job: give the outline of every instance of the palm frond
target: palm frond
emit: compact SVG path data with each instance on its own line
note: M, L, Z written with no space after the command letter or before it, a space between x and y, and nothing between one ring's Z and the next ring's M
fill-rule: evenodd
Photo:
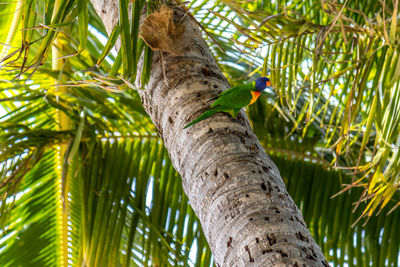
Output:
M311 124L305 136L299 130L290 134L293 122L289 120L284 120L277 109L277 104L271 99L260 101L250 107L248 112L253 123L255 132L259 137L262 144L278 167L290 194L302 212L314 238L321 247L328 261L335 266L397 266L399 258L400 241L390 223L398 221L399 211L392 208L399 202L399 192L394 191L390 199L386 199L388 203L377 216L368 217L363 224L358 223L369 203L367 198L364 198L365 190L362 186L352 188L353 177L343 170L333 169L327 160L320 156L324 148L321 138L324 134L315 123ZM358 203L359 208L355 207L354 203Z
M18 184L8 184L6 194L3 187L1 190L3 204L8 211L7 213L1 212L2 224L0 238L0 264L3 266L29 266L33 265L42 266L57 266L60 258L58 246L60 241L58 234L59 225L57 213L57 208L59 199L57 199L57 191L59 187L57 183L57 171L54 162L56 159L56 154L54 150L50 150L43 154L36 164L30 162L28 163L34 165L31 170L17 177L20 180ZM8 196L7 192L11 192ZM7 218L2 217L8 215Z
M269 1L217 1L210 16L201 9L194 9L199 20L225 44L226 53L219 53L219 61L227 71L238 77L241 71L243 79L256 73L263 75L269 74L277 96L276 101L287 118L294 121L293 131L301 128L303 138L310 128L316 126L325 133L321 138L327 150L331 149L336 155L335 159L326 158L338 167L353 167L363 178L355 186L362 185L368 189L367 197L371 199L371 205L367 207L365 215L371 216L379 206L383 207L398 188L396 179L399 175L397 155L399 135L397 127L400 116L397 111L399 107L398 85L400 77L397 26L393 3L370 2L366 5L362 5L357 1L332 2L328 1L292 1L286 4Z
M351 184L352 178L336 170L328 170L319 164L296 159L289 155L281 153L272 153L272 158L277 165L286 184L289 193L301 210L314 238L321 247L328 261L335 266L397 266L399 258L398 252L400 247L399 233L395 232L397 228L391 225L398 223L400 218L400 212L397 210L385 216L389 211L388 207L383 208L381 216L372 216L365 225L352 225L361 215L367 204L366 200L361 204L361 208L353 212L354 207L353 203L357 202L363 191L363 187L355 187L348 191L333 198L332 197L343 188L342 184ZM391 201L395 202L399 200L400 195L396 192Z

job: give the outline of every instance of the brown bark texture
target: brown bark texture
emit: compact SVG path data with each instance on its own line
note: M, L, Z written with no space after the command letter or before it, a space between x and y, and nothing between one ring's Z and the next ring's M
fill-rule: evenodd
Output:
M153 57L151 77L146 89L139 92L144 107L154 123L169 153L172 163L182 178L183 187L192 207L200 219L203 230L211 249L217 266L329 266L320 249L311 236L306 226L301 213L287 192L277 167L268 156L253 133L247 117L243 109L235 120L227 114L219 113L184 130L185 125L206 110L219 93L229 88L229 84L220 70L195 23L178 8L174 8L174 20L184 26L185 51L178 56L165 52L160 60L160 52L155 52ZM91 0L109 33L118 19L118 0ZM142 59L138 64L139 74L143 64ZM182 42L176 45L182 48Z

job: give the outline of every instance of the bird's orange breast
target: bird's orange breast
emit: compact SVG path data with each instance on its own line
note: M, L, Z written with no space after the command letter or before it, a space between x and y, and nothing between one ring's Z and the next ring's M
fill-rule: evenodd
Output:
M261 92L255 91L251 91L252 97L251 101L250 101L249 105L253 104L258 98L261 94Z

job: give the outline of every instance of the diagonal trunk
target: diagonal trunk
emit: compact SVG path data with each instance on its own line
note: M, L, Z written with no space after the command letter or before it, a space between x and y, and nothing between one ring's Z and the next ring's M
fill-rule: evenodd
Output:
M144 107L154 122L167 149L174 166L181 176L184 189L194 210L201 221L202 227L214 256L217 266L328 266L320 249L311 236L298 209L287 192L276 166L266 154L252 130L246 115L242 110L236 120L226 114L220 113L187 129L182 128L207 108L214 97L220 92L229 88L229 84L219 69L210 51L201 37L200 32L188 16L183 20L186 41L190 44L183 55L177 56L164 52L162 61L158 53L154 53L151 77L146 90L140 93ZM117 20L118 10L118 1L101 1L91 0L109 32ZM182 16L183 12L178 12L177 16ZM165 78L163 72L162 64L165 68ZM143 62L139 62L139 71ZM165 79L169 82L166 86Z

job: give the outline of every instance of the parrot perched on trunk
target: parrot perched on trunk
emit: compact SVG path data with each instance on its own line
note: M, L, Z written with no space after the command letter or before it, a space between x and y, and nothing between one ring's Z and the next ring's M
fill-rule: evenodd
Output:
M187 128L197 123L202 120L207 118L218 112L227 112L231 114L234 119L242 108L253 103L254 103L265 89L271 89L271 83L269 79L265 77L261 77L254 82L247 84L235 86L219 94L217 100L211 105L209 110L206 111L183 128Z

